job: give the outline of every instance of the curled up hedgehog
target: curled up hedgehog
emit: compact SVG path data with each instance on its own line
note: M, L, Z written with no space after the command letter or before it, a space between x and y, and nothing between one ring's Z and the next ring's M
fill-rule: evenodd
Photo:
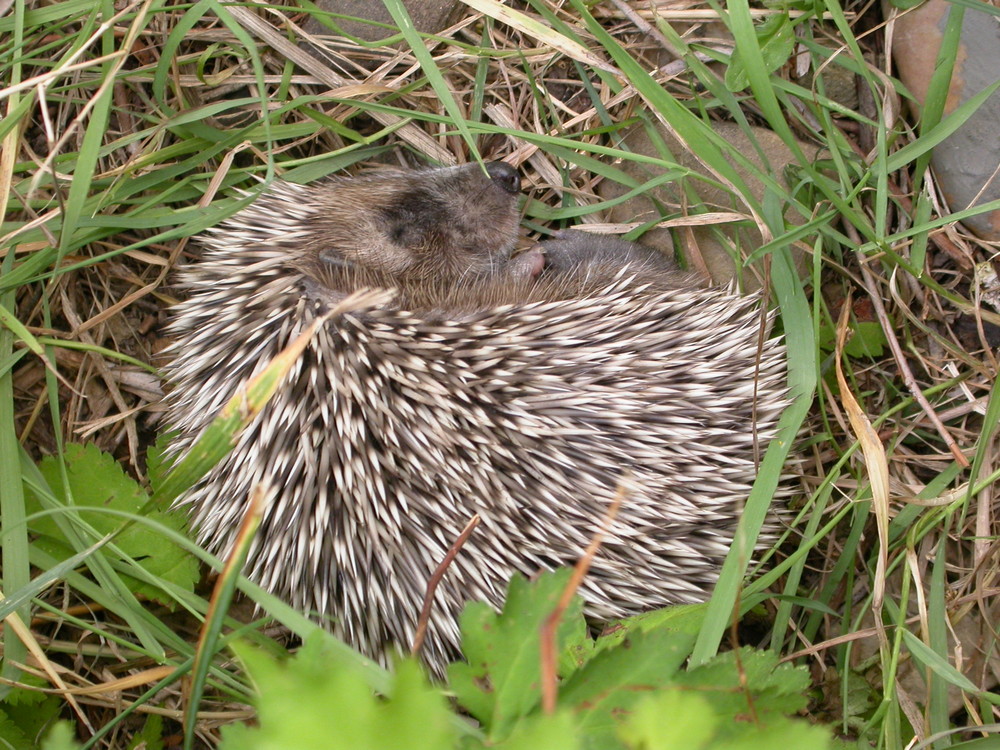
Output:
M265 481L274 490L246 564L249 577L375 659L411 645L430 577L474 514L481 523L447 569L434 597L423 656L437 671L459 652L458 613L469 599L499 604L510 575L575 564L602 521L625 472L631 475L630 490L581 587L588 616L605 621L669 604L704 601L715 582L755 475L755 445L770 438L786 400L784 348L776 339L759 346L760 299L719 289L699 289L656 252L634 244L572 231L513 259L520 178L512 166L498 162L334 179L314 186L277 183L249 207L206 235L204 257L184 270L181 283L188 298L174 309L167 421L179 434L173 453L183 455L236 391L315 320L360 288L393 289L392 302L333 316L322 324L276 394L226 458L179 501L189 509L200 544L220 555L230 549L254 486ZM771 519L762 537L772 539L778 523Z

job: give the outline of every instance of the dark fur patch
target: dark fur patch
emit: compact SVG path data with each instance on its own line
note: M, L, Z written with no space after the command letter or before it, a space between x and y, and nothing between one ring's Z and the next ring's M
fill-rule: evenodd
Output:
M413 189L400 194L396 202L389 206L380 207L378 211L380 219L378 223L383 227L388 237L395 243L415 251L426 247L428 237L438 232L451 213L449 206L442 200L422 189Z

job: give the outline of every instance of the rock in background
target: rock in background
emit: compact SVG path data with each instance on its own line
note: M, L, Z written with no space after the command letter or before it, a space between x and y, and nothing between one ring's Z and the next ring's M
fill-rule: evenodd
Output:
M374 41L393 35L396 29L375 24L395 25L389 12L380 0L317 0L316 5L326 12L352 17L358 20L344 19L332 19L332 23L339 27L344 34L368 41ZM465 6L455 0L404 0L403 4L406 8L415 27L419 32L432 34L448 27ZM303 30L312 35L326 35L331 33L330 29L319 21L313 15L303 25ZM365 23L364 18L373 23Z
M746 289L760 288L759 280L750 273L738 273L737 260L764 243L757 228L724 223L695 225L676 229L654 228L642 234L641 242L674 257L679 255L689 267L710 278L713 283L723 284L739 274ZM699 210L747 213L745 207L736 203L728 191L697 178L687 178L668 183L617 205L608 212L608 220L615 223L646 222L661 216L656 203L685 214L688 206L698 206ZM737 123L721 121L713 124L715 132L734 146L760 169L768 169L780 178L786 167L797 162L791 151L774 132L762 127L753 128L754 144ZM679 165L711 178L704 165L661 125L658 135ZM654 157L661 153L644 129L640 127L629 132L624 142L632 152ZM630 161L622 164L623 172L644 183L658 174L656 166ZM760 180L730 160L759 201L763 199L765 187ZM618 198L629 190L623 185L606 180L599 191L606 200ZM802 224L802 217L793 211L786 211L785 217L791 224ZM799 142L804 153L814 152L816 147Z
M939 187L955 212L1000 198L1000 91L994 93L955 133L935 147L931 161ZM924 105L951 5L947 0L930 0L912 11L900 15L895 23L893 56L901 79L918 100L920 107ZM1000 74L1000 17L966 8L956 66L944 111L946 115L997 79ZM1000 241L1000 211L995 210L962 221L965 226L984 240Z

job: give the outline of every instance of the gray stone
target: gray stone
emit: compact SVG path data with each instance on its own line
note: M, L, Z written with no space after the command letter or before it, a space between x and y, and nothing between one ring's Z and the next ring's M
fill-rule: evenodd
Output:
M694 242L681 242L680 254L691 268L709 276L714 283L723 284L732 279L738 270L734 256L752 251L764 242L757 228L738 228L733 224L718 224L713 226L699 225L680 229L655 228L643 234L640 241L673 256L678 250L674 245L673 231L682 238L686 235ZM692 203L679 180L661 186L644 195L637 196L611 209L607 219L613 223L646 222L660 216L653 200L679 209ZM796 162L792 152L771 130L754 127L753 134L773 172L780 177L787 165ZM683 181L697 194L697 202L708 211L746 211L728 192L697 179ZM757 150L738 125L728 122L716 122L713 130L759 167L764 163ZM712 177L698 160L661 126L660 134L677 163L694 171ZM641 126L626 134L625 142L631 151L648 156L660 156L659 152ZM655 166L627 160L622 166L622 170L638 181L645 181L655 176L658 170ZM763 197L764 185L734 163L733 165L758 199ZM627 192L627 187L605 180L599 192L606 199L616 198ZM743 282L746 289L759 288L759 280L744 272ZM788 211L785 219L794 224L802 224L802 218L796 212ZM817 147L799 143L804 152L810 155Z
M455 0L402 0L417 30L423 33L435 33L449 26L465 6ZM316 0L316 5L326 12L341 14L395 27L394 20L380 0ZM394 30L359 20L331 19L345 34L368 41L375 41L392 35ZM327 35L334 32L311 15L303 25L305 32L314 35Z

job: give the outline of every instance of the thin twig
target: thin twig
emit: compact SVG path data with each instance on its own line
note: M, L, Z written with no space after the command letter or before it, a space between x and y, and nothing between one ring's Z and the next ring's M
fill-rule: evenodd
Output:
M912 373L890 322L877 287L874 277L867 265L867 258L859 251L855 251L858 261L864 284L888 343L905 384L913 397L922 409L948 447L955 459L962 468L969 468L969 463L954 439L923 394Z
M540 655L543 711L547 714L553 714L556 708L557 686L556 659L555 649L556 631L560 621L588 571L592 561L616 517L627 492L630 475L627 471L620 479L613 499L601 521L601 525L595 533L583 554L574 567L573 572L554 609L542 624L540 631Z
M643 33L649 35L666 50L675 57L679 59L683 58L684 54L674 45L655 27L643 18L642 16L623 0L612 0L612 4L638 29Z
M429 579L426 593L420 613L411 651L413 655L418 654L423 644L432 607L433 599L437 588L445 572L480 521L480 516L477 514L472 517Z

